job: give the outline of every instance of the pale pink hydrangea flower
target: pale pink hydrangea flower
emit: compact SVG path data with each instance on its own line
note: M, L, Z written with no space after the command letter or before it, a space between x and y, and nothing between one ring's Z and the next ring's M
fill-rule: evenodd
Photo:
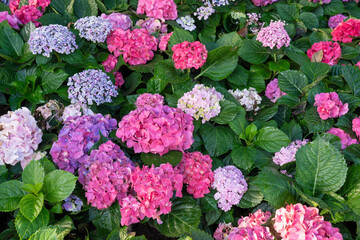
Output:
M101 13L101 18L109 20L112 26L112 30L115 31L115 30L121 28L119 29L127 30L131 28L132 22L129 16L124 14L118 13L112 13L109 15L107 15L103 13L102 15Z
M329 28L333 29L335 28L342 22L347 18L346 16L341 14L336 14L338 15L335 15L329 18L328 23Z
M6 20L7 20L10 26L15 29L19 29L19 28L18 24L20 23L18 19L14 16L9 14L7 11L2 11L4 12L0 12L0 22L2 22Z
M144 108L147 106L153 107L155 108L163 105L164 103L164 97L159 94L155 94L146 93L139 95L139 96L136 101L135 104L138 109Z
M275 163L281 166L290 162L294 162L296 160L295 157L296 153L300 147L304 146L305 145L310 141L306 139L302 140L297 140L291 143L286 147L282 147L279 152L276 152L272 159L274 163Z
M171 33L165 34L167 35L162 35L160 39L159 45L159 49L163 51L166 51L168 44L169 41L173 33L172 31Z
M106 60L102 62L102 66L103 65L106 72L111 72L115 67L118 61L117 57L113 56L115 55L109 54Z
M287 94L281 91L278 85L278 80L276 77L275 79L269 82L266 88L265 93L266 97L268 97L271 101L275 103L279 98Z
M334 135L338 136L340 138L342 146L342 149L346 148L348 146L353 144L357 144L359 142L355 139L352 139L351 136L341 129L339 128L334 128L334 127L330 129L327 132Z
M331 227L331 223L324 221L324 217L319 214L319 210L314 207L308 207L299 203L293 205L291 204L283 208L276 210L275 217L273 218L274 224L274 228L281 236L282 240L305 239L323 239L342 240L343 238L338 228Z
M337 63L341 56L341 49L340 45L336 42L332 42L328 41L329 42L318 42L313 44L311 48L307 50L307 55L311 60L313 55L314 54L319 51L323 51L323 57L321 62L326 63L331 66L337 64Z
M62 120L65 121L70 117L74 117L73 118L77 116L87 115L91 116L95 114L94 113L91 109L88 108L86 104L83 104L79 102L73 104L71 104L65 107L63 112L62 115Z
M212 160L209 155L204 155L199 152L193 152L189 153L184 153L181 161L178 166L179 172L183 175L184 179L184 184L187 184L187 193L192 194L195 199L204 197L205 194L210 193L209 189L214 179L212 169L211 171L212 165Z
M175 66L175 68L185 70L183 69L188 69L193 68L197 69L204 65L206 61L207 57L207 51L205 45L204 45L198 41L190 43L191 42L184 41L184 42L177 44L172 47L172 51L174 52L172 58L174 62Z
M336 92L332 92L328 93L324 93L316 94L315 97L315 101L314 106L316 106L318 112L321 119L325 120L329 118L336 118L346 114L348 111L348 103L343 104L338 95Z
M279 20L280 21L271 21L270 25L266 27L261 28L261 29L258 34L256 40L260 41L263 45L265 47L270 47L272 50L275 46L278 50L279 49L283 46L284 46L288 47L290 43L290 38L287 32L284 27L285 23Z
M173 0L138 0L137 14L146 14L147 17L152 17L157 19L174 20L177 18L177 7Z
M360 137L360 118L358 117L357 117L353 119L352 122L352 129L356 134L357 137Z

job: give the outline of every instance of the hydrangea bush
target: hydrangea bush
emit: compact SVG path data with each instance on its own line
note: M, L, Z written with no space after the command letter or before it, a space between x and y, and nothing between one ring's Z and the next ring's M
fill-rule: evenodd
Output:
M1 216L0 239L71 239L230 240L360 239L360 227L360 11L359 0L172 0L0 0L0 208Z

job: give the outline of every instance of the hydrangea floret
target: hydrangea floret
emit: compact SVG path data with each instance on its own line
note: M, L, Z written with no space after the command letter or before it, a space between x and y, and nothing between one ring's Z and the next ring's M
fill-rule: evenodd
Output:
M358 117L357 117L353 119L352 122L352 129L356 134L357 137L360 137L360 118Z
M215 14L215 9L213 7L210 3L211 2L205 2L205 6L200 6L202 7L197 8L196 13L195 11L194 16L198 16L196 17L200 20L204 19L205 20L207 20L214 12Z

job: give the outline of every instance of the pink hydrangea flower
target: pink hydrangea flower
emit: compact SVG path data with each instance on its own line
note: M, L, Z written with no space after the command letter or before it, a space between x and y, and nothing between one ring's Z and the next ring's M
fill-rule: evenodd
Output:
M270 47L272 50L275 46L278 50L279 49L283 46L284 46L288 47L290 43L290 38L287 32L284 27L285 23L279 20L280 21L271 21L270 25L266 27L261 28L256 38L256 40L261 42L262 43L264 47Z
M205 197L203 196L211 191L209 189L214 179L212 169L211 171L212 165L212 160L209 155L204 155L199 152L194 152L190 153L184 153L181 161L178 167L180 171L184 178L184 183L187 184L187 193L192 194L195 199Z
M134 65L145 64L147 61L152 59L154 55L153 51L157 51L157 39L153 36L150 35L146 29L134 29L133 31L129 30L125 31L119 28L110 34L107 39L108 49L111 53L114 53L115 57L122 55L124 59L125 63L129 63L130 65Z
M152 17L156 19L175 20L177 17L177 7L173 0L138 0L137 14L146 14L147 17Z
M348 111L348 103L343 104L339 98L338 94L335 92L331 92L329 93L324 93L316 94L315 97L315 101L314 106L317 106L317 110L321 119L325 120L329 118L336 118L346 114Z
M229 234L233 228L231 224L232 223L220 223L213 236L215 240L228 240Z
M328 23L329 28L333 29L337 27L340 23L344 21L347 17L341 14L336 14L338 15L335 15L329 18Z
M24 5L19 9L15 10L14 14L13 14L21 23L21 24L25 25L30 22L30 21L34 23L36 27L40 26L40 22L36 21L38 19L42 16L42 12L40 10L33 6L28 5Z
M163 20L152 18L146 18L145 20L141 19L136 22L136 26L138 26L145 29L151 34L158 32L165 33L167 32L167 24L165 24L165 20L161 19Z
M128 226L132 224L140 222L140 208L141 204L134 196L130 195L128 195L128 197L123 198L121 201L121 206L120 210L121 214L121 225L124 226L124 225Z
M18 22L19 24L19 20L14 16L10 15L7 11L2 11L4 12L0 12L0 22L2 22L6 20L7 20L10 26L15 29L19 29Z
M333 30L331 34L332 36L332 40L347 43L352 42L354 37L359 37L360 35L360 19L349 19L348 21L342 22L335 28Z
M20 3L20 0L11 0L9 3L9 7L11 11L12 15L18 8Z
M181 109L171 107L164 105L159 105L156 107L147 106L132 111L119 122L119 128L117 131L116 136L126 143L129 148L134 147L135 154L142 152L147 153L149 152L162 155L167 153L170 150L178 150L182 151L191 147L193 140L192 134L194 127L192 118L190 115L183 113Z
M118 59L114 55L110 54L109 54L106 60L102 62L102 66L103 65L106 72L111 72L115 67L117 63Z
M172 31L171 33L165 34L167 35L162 35L160 39L159 48L160 50L165 51L166 51L168 44L169 41L173 33Z
M36 7L36 8L41 7L43 12L44 12L46 7L50 5L51 1L52 0L30 0L28 1L29 5Z
M340 138L342 146L342 150L343 149L352 144L356 144L359 142L355 139L352 139L351 136L341 129L339 128L332 128L327 131L327 132L334 135L338 136Z
M299 203L293 205L291 204L283 208L276 210L275 217L273 218L274 224L274 228L281 236L282 240L305 239L323 239L342 240L343 238L338 228L332 227L330 222L324 221L324 217L319 215L319 210L314 207L308 207Z
M281 166L290 162L294 162L296 160L295 157L296 153L300 147L305 145L310 141L306 139L302 140L304 141L298 140L297 140L291 143L286 147L282 147L280 151L275 153L275 154L272 159L274 163L275 163Z
M287 95L287 94L281 91L278 85L278 80L276 77L274 80L270 81L266 87L265 93L266 97L268 97L271 101L275 103L281 96Z
M253 4L256 6L260 7L268 5L279 1L280 0L252 0Z
M360 119L358 116L356 119L355 117L352 121L352 129L356 134L359 138L360 136Z
M355 66L358 66L360 69L360 61L356 63Z
M136 101L135 104L138 109L144 108L147 106L149 106L155 108L163 105L164 103L164 97L159 94L155 94L146 93L139 95L139 96Z
M175 64L175 68L184 70L185 69L189 69L193 67L197 69L204 65L206 61L207 57L207 51L205 45L202 44L198 41L190 43L191 42L184 41L184 42L177 44L172 47L172 51L174 52L172 58Z
M337 63L341 56L341 49L340 45L336 42L318 42L313 44L311 48L307 50L307 55L311 60L313 55L313 54L319 51L323 51L323 57L321 62L326 63L331 66L337 64Z
M127 30L131 28L132 23L131 18L127 15L119 13L112 13L109 15L107 15L103 13L102 15L101 13L101 18L109 20L112 26L112 30L115 31L115 30L121 28L119 29Z
M124 83L124 80L122 74L118 71L117 71L113 73L115 77L115 84L116 88L120 88Z

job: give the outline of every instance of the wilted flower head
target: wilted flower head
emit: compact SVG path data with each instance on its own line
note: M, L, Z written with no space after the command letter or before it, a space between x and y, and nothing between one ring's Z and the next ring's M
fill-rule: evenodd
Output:
M197 69L203 66L206 61L207 57L207 51L205 45L204 45L198 41L192 42L192 43L185 41L177 44L172 47L173 54L172 58L174 62L175 66L175 68L185 70L183 69L188 69L193 68Z
M266 27L261 28L261 29L258 34L256 40L260 41L263 45L265 47L270 47L272 50L275 46L278 50L279 49L283 46L284 46L288 47L290 43L290 38L287 32L284 27L285 23L279 20L280 21L271 21L270 25Z
M296 153L301 146L305 145L310 141L306 139L303 140L297 140L291 143L286 147L282 147L279 152L276 152L272 159L273 159L273 162L281 166L290 162L294 162L296 160L295 157Z
M335 28L342 22L347 18L346 16L341 14L336 14L338 15L331 16L328 21L328 24L329 28L335 29L333 28Z
M68 89L69 97L72 103L80 102L90 105L92 105L94 101L98 105L107 102L112 102L111 97L115 97L119 94L115 89L117 88L112 82L107 74L100 70L90 69L79 73L77 73L68 79Z
M332 36L332 40L341 42L346 43L352 42L354 37L359 37L360 35L360 19L348 19L347 21L339 23L337 27L334 28L331 34Z
M19 29L18 22L19 24L19 20L16 17L11 15L6 11L2 11L1 13L0 11L0 22L2 22L6 20L7 20L9 24L12 28Z
M261 103L262 99L257 92L255 88L251 88L251 86L249 89L245 89L241 90L237 89L235 91L231 89L227 91L230 93L234 96L245 109L247 111L258 111L259 109L258 105Z
M357 144L358 142L356 139L352 139L350 135L348 134L343 130L339 128L334 128L334 127L330 129L327 132L334 135L339 137L340 138L342 147L341 148L343 149L353 144Z
M192 31L196 29L195 21L190 15L186 15L186 16L178 18L176 21L181 27L188 31Z
M64 106L62 104L55 100L49 100L49 102L37 108L36 111L35 115L37 119L40 119L41 128L44 129L49 129L55 125L51 124L56 121L57 122L61 122L62 120L62 114Z
M79 30L79 36L86 39L87 40L96 43L105 42L106 39L112 29L112 23L107 19L101 18L103 17L89 16L91 17L86 17L78 19L75 23L74 26L75 29Z
M274 80L270 81L266 87L265 93L266 97L268 97L271 101L275 103L281 96L287 95L287 94L281 91L278 85L278 80L276 77Z
M166 33L167 31L167 25L164 20L161 20L153 18L146 18L145 20L141 19L136 22L136 26L138 26L145 29L151 34L155 33L156 32Z
M112 13L109 15L107 15L103 13L102 15L101 13L101 18L109 20L112 26L112 31L114 31L119 28L125 30L129 30L127 29L131 28L132 23L131 18L127 15L119 13Z
M213 88L207 87L202 84L196 84L192 90L192 91L186 93L178 100L177 107L181 109L188 114L189 114L197 120L202 117L202 124L219 114L221 110L220 102L223 98L223 95L216 91L214 87Z
M343 104L338 95L336 92L331 92L329 93L320 93L315 95L315 101L314 106L317 106L317 110L321 119L325 120L329 118L336 118L346 114L348 111L348 103Z
M152 17L156 19L175 20L177 17L177 7L173 0L158 0L154 1L144 0L138 0L137 14L146 14L147 17Z
M83 204L82 200L74 194L72 194L64 200L64 205L63 203L62 208L66 210L66 211L73 212L77 212L81 211Z
M307 50L307 55L311 60L313 56L313 55L319 51L322 51L323 56L321 62L326 63L331 66L337 64L337 63L341 56L341 49L340 45L336 42L318 42L313 44L311 48Z
M145 108L146 106L155 107L153 108L160 107L164 104L164 97L159 94L155 94L146 93L139 95L139 96L136 101L135 104L138 109Z

